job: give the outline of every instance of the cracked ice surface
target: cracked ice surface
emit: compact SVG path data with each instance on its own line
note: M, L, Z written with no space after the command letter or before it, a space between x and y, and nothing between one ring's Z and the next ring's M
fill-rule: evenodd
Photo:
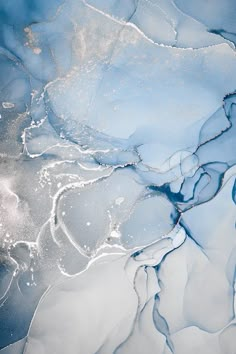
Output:
M236 60L235 47L236 41L235 0L192 1L182 0L40 0L0 0L0 278L0 354L200 354L236 354L236 348L236 270Z

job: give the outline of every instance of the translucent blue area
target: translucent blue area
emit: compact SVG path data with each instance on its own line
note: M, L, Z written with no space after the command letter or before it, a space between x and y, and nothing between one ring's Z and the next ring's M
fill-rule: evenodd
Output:
M0 354L75 354L109 354L157 353L168 354L233 354L236 346L235 293L236 242L235 234L236 188L236 65L235 48L236 42L235 1L139 0L64 0L41 1L31 0L0 0L0 295Z

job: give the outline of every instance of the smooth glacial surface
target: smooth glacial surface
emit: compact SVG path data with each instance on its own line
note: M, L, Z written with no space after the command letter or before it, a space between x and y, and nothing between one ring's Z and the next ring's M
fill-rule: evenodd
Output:
M0 354L236 354L236 68L236 0L0 0Z

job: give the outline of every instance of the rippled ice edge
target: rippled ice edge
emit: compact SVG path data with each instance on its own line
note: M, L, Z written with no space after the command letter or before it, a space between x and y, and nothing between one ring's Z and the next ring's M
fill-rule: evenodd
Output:
M0 354L236 354L236 284L236 235L235 231L236 211L236 33L236 2L232 0L190 1L183 0L0 0L0 280Z

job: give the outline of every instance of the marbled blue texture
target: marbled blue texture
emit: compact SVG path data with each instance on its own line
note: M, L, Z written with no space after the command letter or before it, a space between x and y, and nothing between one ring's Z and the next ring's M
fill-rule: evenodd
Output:
M86 0L0 0L0 287L0 354L236 354L235 290L236 268L236 53L236 2L232 0Z

